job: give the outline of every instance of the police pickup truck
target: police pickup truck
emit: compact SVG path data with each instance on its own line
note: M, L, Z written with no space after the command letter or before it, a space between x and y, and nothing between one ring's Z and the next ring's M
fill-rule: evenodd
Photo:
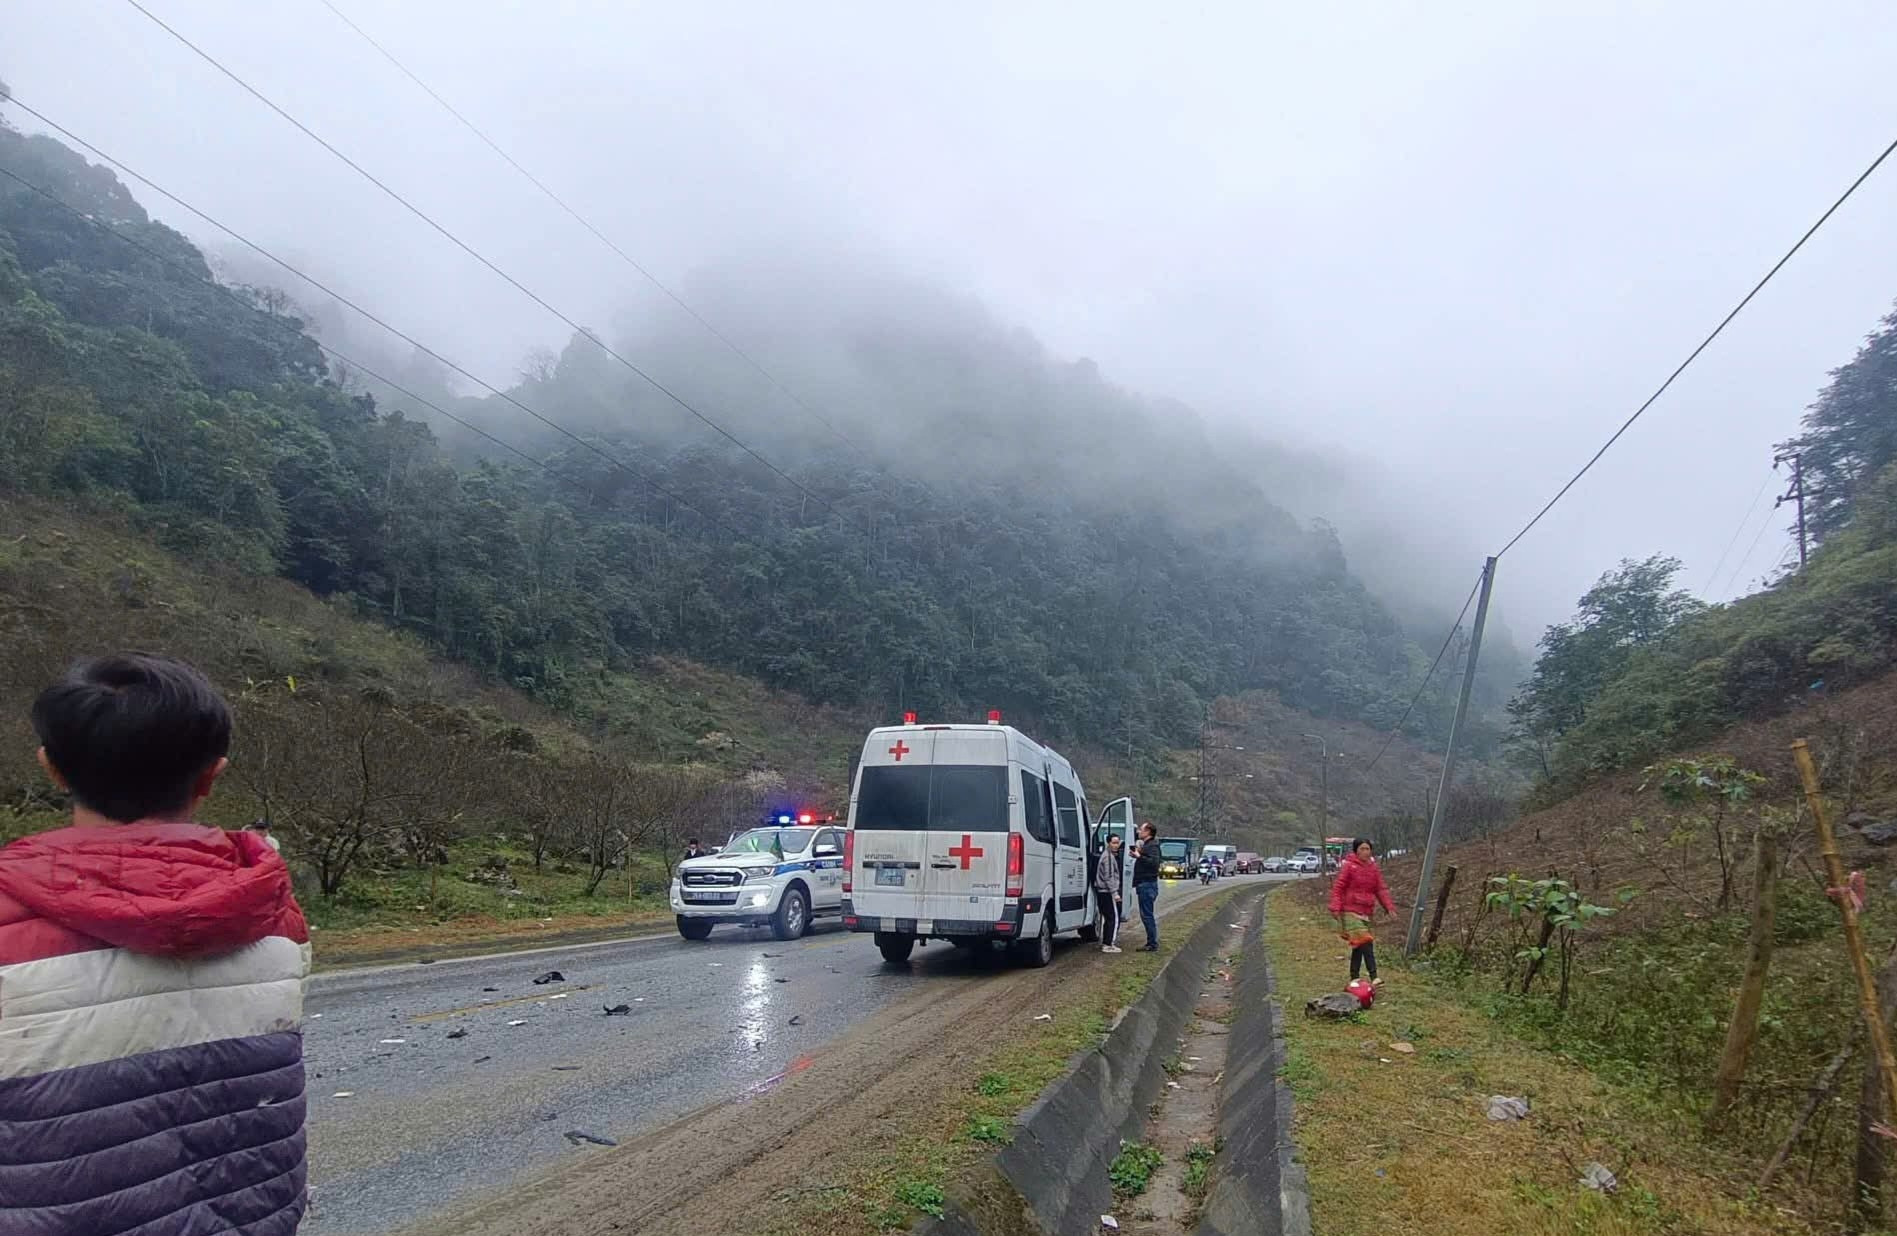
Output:
M671 886L670 899L679 934L689 940L706 940L718 923L770 928L778 940L793 940L805 935L814 917L839 915L841 911L844 870L844 829L809 812L775 817L771 822L738 835L717 854L682 860Z

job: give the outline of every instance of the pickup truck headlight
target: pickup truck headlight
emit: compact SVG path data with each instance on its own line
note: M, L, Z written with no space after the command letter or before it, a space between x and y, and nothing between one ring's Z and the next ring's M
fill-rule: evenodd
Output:
M745 871L743 877L744 883L753 883L769 880L774 874L774 868L756 868Z

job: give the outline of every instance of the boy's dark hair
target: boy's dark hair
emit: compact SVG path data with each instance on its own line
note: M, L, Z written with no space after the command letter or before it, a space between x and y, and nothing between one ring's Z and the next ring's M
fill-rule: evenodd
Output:
M229 750L232 721L228 705L202 673L178 659L140 653L122 653L82 661L37 696L30 719L47 756L79 804L110 819L126 823L177 812L189 807L197 779Z

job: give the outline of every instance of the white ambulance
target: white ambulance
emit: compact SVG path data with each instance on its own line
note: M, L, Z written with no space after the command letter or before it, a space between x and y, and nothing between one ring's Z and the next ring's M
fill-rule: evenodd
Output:
M963 947L985 947L992 941L1011 942L1021 960L1034 967L1050 964L1055 935L1073 933L1090 940L1097 934L1092 870L1109 831L1129 838L1133 819L1131 799L1118 799L1093 822L1079 778L1065 758L1001 722L996 712L987 725L906 723L873 730L866 741L852 794L845 842L843 920L852 931L872 933L886 961L904 963L919 940L942 939ZM1123 905L1132 906L1130 856L1123 861Z

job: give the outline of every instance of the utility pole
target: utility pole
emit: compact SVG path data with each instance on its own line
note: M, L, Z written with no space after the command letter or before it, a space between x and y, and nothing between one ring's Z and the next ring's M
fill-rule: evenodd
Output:
M1199 749L1199 793L1197 834L1202 839L1206 836L1209 808L1208 751L1209 703L1202 718Z
M1320 823L1318 852L1320 865L1320 875L1328 871L1328 749L1326 741L1321 736L1310 733L1304 733L1303 738L1317 742L1320 747L1321 771Z
M1800 570L1805 569L1808 557L1808 545L1805 500L1802 471L1802 455L1794 451L1775 455L1774 470L1781 464L1789 461L1791 465L1791 486L1789 492L1778 497L1775 503L1775 509L1789 501L1795 501L1797 505L1797 526Z
M1421 944L1423 906L1429 895L1454 769L1458 746L1470 702L1498 559L1487 557L1481 579L1479 597L1457 709L1453 718L1432 813L1422 866L1405 943L1405 955L1414 957Z

